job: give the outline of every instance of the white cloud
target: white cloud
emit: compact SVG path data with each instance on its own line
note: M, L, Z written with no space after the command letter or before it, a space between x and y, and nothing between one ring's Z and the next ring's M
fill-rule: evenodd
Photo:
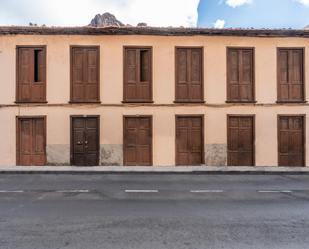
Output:
M223 29L225 25L225 20L219 19L214 23L214 28Z
M298 2L306 6L309 6L309 0L295 0Z
M253 0L226 0L226 4L234 8L239 7L246 4L251 4ZM308 0L304 0L302 1L306 1Z
M94 16L99 13L109 12L115 15L121 21L126 24L130 24L135 25L139 22L145 22L149 25L154 26L197 26L198 13L197 11L199 0L86 0L21 0L0 0L0 25L26 25L30 22L41 24L60 26L74 26L87 25Z

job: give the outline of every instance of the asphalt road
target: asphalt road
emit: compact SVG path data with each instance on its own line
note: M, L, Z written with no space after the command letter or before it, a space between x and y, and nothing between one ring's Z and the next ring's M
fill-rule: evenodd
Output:
M171 249L265 249L309 249L309 176L284 175L150 175L0 175L0 249Z

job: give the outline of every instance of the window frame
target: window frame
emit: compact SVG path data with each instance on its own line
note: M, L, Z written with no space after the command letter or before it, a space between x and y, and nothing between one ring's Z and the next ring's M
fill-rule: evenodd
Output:
M101 54L100 49L100 45L70 45L70 98L69 103L72 104L100 104L101 102L101 97L100 90L101 92L100 81L100 70L101 72L100 63L100 56ZM97 86L98 96L97 100L89 101L84 100L82 101L77 101L73 100L73 50L76 48L80 48L85 49L89 48L90 49L97 49L98 61L97 69L98 67L97 74L98 81Z
M276 103L280 104L281 103L307 103L306 98L306 65L305 60L306 56L305 52L305 47L277 47L276 51L276 55L277 71L276 69L277 77L277 85L276 83L277 89L277 98ZM279 99L280 93L280 79L279 81L280 75L280 66L279 68L280 62L279 58L280 52L280 50L301 50L302 52L302 61L303 59L302 68L302 75L303 83L302 81L303 88L302 86L303 95L303 99L301 100L290 100L292 99L287 100L283 100Z
M123 96L122 103L154 103L153 96L153 50L153 46L147 46L129 45L125 45L127 46L123 46L123 85ZM126 77L127 73L126 56L126 51L127 49L131 49L140 50L138 51L145 49L149 50L150 54L149 69L149 83L150 87L149 92L150 90L150 96L149 100L140 100L142 99L130 100L126 99ZM140 68L140 63L139 66Z
M15 76L16 77L15 82L15 99L14 103L19 104L47 104L47 53L47 45L16 45L15 52L16 55L15 64L16 71ZM21 100L19 97L19 92L20 86L19 77L21 74L19 67L20 58L19 57L19 49L23 49L23 48L36 50L42 50L44 54L44 65L45 69L44 74L44 81L42 81L44 90L43 93L43 100L41 101L32 101L34 100L29 101ZM39 83L37 82L31 82L32 84L35 83Z
M226 101L224 102L229 103L242 103L246 104L246 103L250 104L254 104L257 103L256 96L256 71L255 66L256 68L255 55L255 47L237 46L227 46L226 49ZM229 51L234 49L238 51L241 50L251 50L252 52L252 100L248 101L240 100L230 100L229 97Z
M174 95L174 103L189 103L187 104L194 103L198 104L201 103L201 104L205 103L205 95L204 90L205 92L204 79L204 46L175 46L174 53L175 54L174 57L175 63L174 61L175 69L175 76ZM189 100L177 100L177 87L178 71L178 67L177 60L178 52L177 54L178 49L201 49L201 86L202 96L201 100L194 101L187 99Z

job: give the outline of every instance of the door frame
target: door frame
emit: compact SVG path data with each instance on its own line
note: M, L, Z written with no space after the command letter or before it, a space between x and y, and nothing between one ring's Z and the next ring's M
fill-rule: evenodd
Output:
M229 152L228 145L229 139L228 141L229 135L229 125L228 127L229 122L229 118L232 117L248 117L252 118L253 122L252 128L253 150L252 149L253 157L253 166L250 167L256 167L256 141L255 136L256 138L255 131L255 126L256 115L254 114L227 114L226 128L227 130L227 166L229 166L231 165L228 165L229 159L229 155L228 150ZM234 164L233 166L235 166Z
M44 162L45 166L47 162L47 155L46 151L47 141L47 124L46 119L47 121L47 117L46 115L42 115L34 116L36 115L32 115L30 116L17 116L15 117L16 127L16 165L20 165L20 143L21 145L20 136L20 120L25 119L43 119L44 127L44 145L45 163Z
M205 121L204 123L205 115L203 114L176 114L175 117L175 165L177 166L181 166L177 164L178 160L177 151L177 119L182 117L187 118L197 118L197 117L201 118L202 122L202 142L202 157L201 164L205 164L205 136L204 132L205 126Z
M98 130L97 142L98 150L97 163L99 166L100 160L100 115L70 115L70 165L73 165L73 145L73 119L76 118L96 118L98 123L98 127L97 132Z
M278 159L277 164L279 168L280 157L279 152L280 146L279 142L281 137L280 135L279 122L281 117L302 117L303 121L303 157L304 165L301 167L306 167L306 114L278 114L277 117L277 161Z
M150 153L150 158L151 158L150 162L150 166L153 166L153 138L154 140L153 133L153 116L151 115L123 115L123 166L126 166L125 161L126 157L125 142L125 122L126 118L149 118L150 120L150 131L151 139L150 148L151 146Z

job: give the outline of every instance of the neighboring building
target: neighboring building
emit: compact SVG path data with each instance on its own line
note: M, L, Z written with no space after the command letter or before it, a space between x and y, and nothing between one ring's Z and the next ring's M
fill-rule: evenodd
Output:
M309 107L305 99L309 94L309 70L305 65L305 60L309 58L309 30L233 30L133 27L118 27L99 28L83 27L71 28L15 27L0 27L0 109L1 125L0 165L160 165L205 165L308 166L309 146L305 146L309 133L307 123Z

